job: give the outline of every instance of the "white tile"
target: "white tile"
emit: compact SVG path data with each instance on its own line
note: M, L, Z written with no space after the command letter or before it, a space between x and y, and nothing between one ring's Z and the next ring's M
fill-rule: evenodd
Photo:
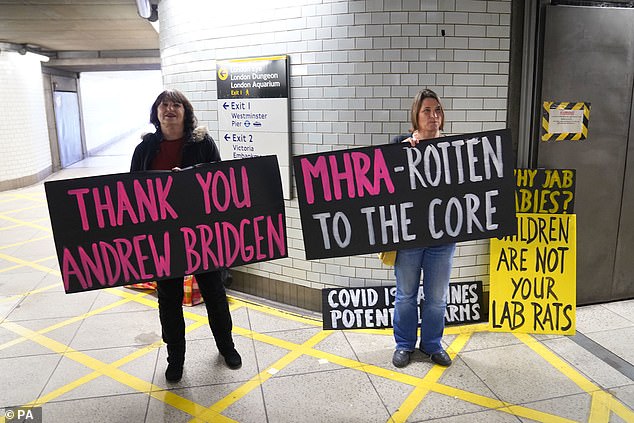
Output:
M605 330L601 332L594 332L586 335L591 339L620 357L631 364L634 363L634 326L620 329Z
M514 403L522 403L538 401L550 398L581 393L581 389L568 378L553 367L543 358L526 346L522 344L462 353L460 356L471 370L475 372L490 389L502 400ZM544 380L548 380L549 384L543 384Z
M631 321L602 305L592 305L588 306L577 307L576 312L576 326L577 330L587 336L591 333L623 328L633 326Z

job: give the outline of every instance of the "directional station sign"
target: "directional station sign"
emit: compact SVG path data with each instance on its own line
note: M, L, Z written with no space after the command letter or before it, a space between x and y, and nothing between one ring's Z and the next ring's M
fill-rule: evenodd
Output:
M217 62L218 119L220 140L219 140L222 159L238 159L256 157L274 154L278 159L284 195L286 199L291 199L290 148L290 117L288 56L280 56L226 60Z

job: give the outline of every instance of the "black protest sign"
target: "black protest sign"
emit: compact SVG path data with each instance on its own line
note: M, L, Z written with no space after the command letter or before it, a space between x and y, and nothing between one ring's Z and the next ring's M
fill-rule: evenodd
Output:
M576 181L576 173L574 169L515 169L516 183L516 190L515 194L516 202L516 213L539 213L562 214L570 214L574 213L574 200Z
M388 328L393 327L393 321L396 286L382 286L380 287L345 288L330 288L322 290L322 313L323 329L327 330L350 329ZM449 284L447 307L445 311L445 325L476 323L485 321L483 310L482 281L473 281L471 282L454 282ZM418 298L419 306L423 298L423 286L419 290Z
M294 170L298 194L306 258L311 259L346 256L397 249L436 245L454 242L505 236L516 232L512 143L508 129L457 136L450 136L421 142L417 147L410 147L407 143L385 145L294 157Z
M266 156L257 158L206 164L178 172L163 171L130 173L47 182L45 188L59 263L66 293L70 293L183 276L229 267L287 257L287 248L284 204L276 156Z

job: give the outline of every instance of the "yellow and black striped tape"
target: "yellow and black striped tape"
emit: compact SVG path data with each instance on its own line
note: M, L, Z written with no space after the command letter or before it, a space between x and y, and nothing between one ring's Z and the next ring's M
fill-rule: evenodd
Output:
M548 141L553 140L557 141L566 140L581 140L587 138L590 109L590 103L582 102L544 102L542 112L542 126L544 130L544 134L542 136L542 141ZM551 110L555 110L583 110L583 119L580 132L549 132L549 126Z

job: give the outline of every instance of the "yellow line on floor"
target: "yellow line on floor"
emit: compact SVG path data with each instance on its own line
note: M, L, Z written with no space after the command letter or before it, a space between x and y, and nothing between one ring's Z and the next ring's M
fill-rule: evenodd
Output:
M24 194L13 193L9 194L9 196L14 198L10 201L14 201L22 199L25 199L30 201L34 201L40 203L47 204L46 198L44 192L40 193Z
M587 393L592 395L591 417L587 423L604 422L606 414L609 421L609 412L614 411L626 420L634 422L634 412L630 409L624 406L612 395L593 383L582 375L579 371L559 357L545 346L528 334L514 333L515 336L532 349L553 366Z
M0 219L4 220L24 226L31 227L40 230L52 233L52 230L50 226L45 226L34 224L33 223L17 219L7 216L0 214Z
M150 300L146 298L142 297L137 298L135 295L122 289L110 288L105 291L124 298L130 298L134 301L141 304L146 305L153 308L158 309L158 300ZM209 317L202 315L187 311L184 311L183 316L191 320L207 322ZM243 306L243 304L233 304L229 304L230 311L233 311Z
M478 332L488 332L489 327L489 323L481 323L477 324L470 324L453 326L449 326L445 328L444 334L447 335L472 334Z
M611 411L615 413L626 422L634 422L634 411L630 409L609 393L602 391L592 393L592 401L588 423L606 423L610 421L610 413Z
M436 383L448 368L434 365L431 369L422 379L421 381L404 401L397 410L391 417L394 422L405 422L431 390L432 385ZM462 350L471 336L467 334L461 334L453 341L448 349L449 354L453 359L457 353Z
M24 406L40 406L57 398L62 395L75 389L103 375L100 372L94 371L93 372L55 390L54 390ZM118 368L135 360L143 356L164 345L163 341L158 341L154 343L144 347L110 364L110 366ZM205 324L200 322L196 322L186 327L186 332L188 333ZM126 302L129 300L121 300Z
M40 288L21 294L12 295L12 296L1 299L0 298L0 303L2 303L12 301L19 298L25 297L29 295L36 294L49 290L56 288L60 285L57 284L52 284L45 287Z
M256 375L240 387L209 407L209 411L213 413L220 413L274 376L278 372L283 369L296 360L317 344L327 338L331 334L321 331L302 344L295 344L297 347L263 371ZM203 415L205 417L212 417L212 415L209 416Z
M37 264L37 263L24 260L17 258L1 253L0 254L0 259L1 259L18 264L36 269L37 270L58 275L61 276L61 274L58 270L43 266ZM53 257L55 256L50 256Z
M281 317L285 319L307 324L314 326L323 326L322 321L318 319L300 315L296 313L280 310L272 307L259 304L249 301L230 296L229 296L231 300L236 302L241 303L248 308L252 309L256 311L260 311L273 316Z
M453 388L434 382L429 381L345 358L321 351L308 348L303 348L302 354L325 359L341 366L362 371L402 383L406 383L426 392L430 390L443 394L450 392L455 396L481 406L500 410L515 415L542 421L557 421L564 422L571 421L564 418L528 408L507 403ZM591 392L595 392L599 389L581 376L573 369L537 341L527 335L517 334L515 335L568 377ZM243 306L275 316L315 326L316 320L235 298L231 297L229 301L239 307ZM303 346L264 334L260 334L240 327L234 327L234 333L292 351L298 351ZM133 294L115 288L107 290L116 295L156 308L158 302L142 298L133 298ZM476 332L485 330L486 325L467 325L452 328L452 332L459 334L457 339ZM185 312L186 317L203 325L208 318L195 313ZM631 411L622 405L621 413L627 414ZM389 331L381 330L377 332L385 336ZM253 389L245 385L244 389ZM333 332L319 332L328 334Z
M41 334L41 335L85 319L89 317L117 307L126 303L134 301L134 298L126 298L100 308L91 311L78 316L76 316L40 330L34 332ZM11 346L16 345L29 339L22 337L7 342L3 344L0 344L0 350L5 349ZM136 296L141 297L148 294L146 293L141 293Z
M209 415L211 411L204 407L183 397L177 395L170 391L165 391L160 387L124 372L113 366L102 362L52 339L39 334L12 322L3 322L2 326L47 348L61 355L79 363L103 375L111 378L140 392L145 393L178 409L200 419L201 414ZM203 421L216 422L233 422L235 421L219 414L213 414L211 419Z
M566 362L530 335L519 333L514 333L515 336L555 368L576 384L587 393L591 393L602 390L596 385L579 373L579 371Z
M11 214L12 213L16 213L24 211L26 211L38 208L43 208L43 205L41 204L36 204L38 205L33 205L17 209L10 210L6 210L2 213L7 213Z
M515 405L504 401L460 389L439 383L436 383L432 389L435 392L480 406L488 409L501 411L515 416L531 418L532 420L544 422L563 422L572 423L574 421L558 416L532 409L527 407Z
M51 235L45 235L43 236L27 240L5 245L0 246L0 250L25 245L30 243L39 241L52 238L51 237ZM0 228L0 230L4 229L5 228Z
M320 359L324 359L336 365L360 371L397 382L407 384L419 388L421 393L425 390L430 390L435 392L464 400L486 408L495 409L514 415L529 417L539 421L572 422L567 419L521 406L516 405L441 384L436 381L417 377L394 371L381 367L364 363L315 349L304 349L303 354ZM262 342L292 351L297 349L300 345L273 337L268 335L250 331L242 328L234 328L234 333ZM452 343L448 350L452 358L462 349L470 334L463 334ZM393 421L400 421L398 414ZM324 331L329 334L334 331ZM439 367L435 365L432 370Z
M611 397L609 394L602 392L596 392L592 394L592 399L590 411L590 415L588 421L590 423L608 423L610 418L610 404Z
M52 259L56 258L56 256L49 256L47 257L42 258L32 261L25 261L25 263L17 264L17 265L1 269L0 268L0 273L8 272L9 271L24 267L34 267L31 265L38 265L38 263L46 261ZM21 260L21 259L13 257L15 260ZM6 256L8 257L12 257L13 256ZM40 270L42 269L37 269Z

